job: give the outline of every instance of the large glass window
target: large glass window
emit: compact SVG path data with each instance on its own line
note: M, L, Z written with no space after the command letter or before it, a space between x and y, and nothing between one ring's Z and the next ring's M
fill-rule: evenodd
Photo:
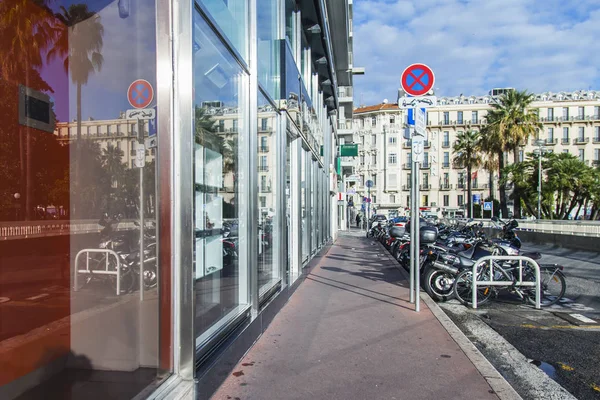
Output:
M194 57L193 61L194 83L194 177L195 198L194 207L195 247L195 319L196 346L201 346L230 321L244 310L248 302L247 263L239 258L245 254L246 238L239 233L244 231L247 213L243 199L247 189L245 185L246 175L242 173L244 162L243 151L247 138L245 119L247 103L247 76L201 16L197 12L194 17ZM235 120L239 129L222 132L216 128L223 119L229 124Z
M308 211L310 207L310 201L308 183L308 176L309 172L308 167L309 158L306 151L302 148L301 155L301 224L302 246L302 259L303 261L307 260L310 252L309 249L309 230Z
M46 1L0 1L0 95L2 102L0 133L0 285L0 399L55 399L88 400L91 394L106 398L118 395L131 399L166 376L171 364L171 318L170 265L157 263L157 249L170 234L167 228L156 237L156 222L170 217L158 218L156 183L157 159L143 147L154 121L140 120L123 112L134 108L149 109L156 105L156 10L154 1L141 7L119 8L119 1L62 0ZM117 119L124 130L108 129Z
M276 143L278 137L272 132L267 136L261 136L259 142L259 152L266 153L264 161L268 167L266 172L260 172L260 183L258 197L263 200L259 204L259 216L258 225L259 231L258 242L258 252L259 288L261 292L267 290L279 281L280 277L278 259L278 252L273 249L280 249L280 236L277 228L280 216L277 212L277 196L279 192L278 183L278 172L277 163L278 151ZM258 125L270 120L269 125L276 126L277 114L274 108L259 90L258 105Z
M278 99L279 89L279 56L278 29L277 0L262 0L257 7L257 38L258 42L257 46L258 56L258 81L266 92L274 99Z
M225 36L244 59L247 59L248 51L248 0L230 0L226 1L220 0L196 0L202 4L214 20ZM201 45L195 41L194 46Z

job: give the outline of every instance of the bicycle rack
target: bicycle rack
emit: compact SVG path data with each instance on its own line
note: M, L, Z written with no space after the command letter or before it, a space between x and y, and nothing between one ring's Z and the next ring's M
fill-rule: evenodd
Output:
M541 309L541 302L540 304L541 293L540 274L541 276L540 268L537 262L528 257L520 256L486 256L477 260L472 269L472 308L477 309L477 285L484 284L487 286L507 286L507 281L494 281L493 264L494 261L519 261L519 272L518 281L513 283L514 286L529 287L535 286L536 299L535 304L535 309ZM535 282L527 281L523 283L523 261L535 267L536 278ZM479 266L482 266L489 261L489 280L485 280L481 281L477 280L477 270Z
M77 254L75 258L74 291L78 291L78 274L86 274L115 275L117 276L116 294L120 295L120 259L118 255L115 251L108 249L82 249ZM105 264L105 270L90 270L89 265L90 260L89 255L91 253L106 253ZM78 269L78 259L84 252L86 255L86 269ZM113 271L109 271L109 255L114 256L116 260L116 269Z

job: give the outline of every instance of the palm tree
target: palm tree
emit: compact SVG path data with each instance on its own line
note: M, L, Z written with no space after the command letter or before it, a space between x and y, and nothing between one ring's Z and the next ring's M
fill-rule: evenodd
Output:
M454 158L454 163L466 167L467 171L467 189L469 204L472 202L472 194L471 179L472 169L477 167L481 164L480 139L480 133L472 130L466 130L468 131L458 133L457 140L453 146L453 150L456 155ZM471 208L469 207L468 217L471 218Z
M87 4L71 4L67 10L61 5L62 13L58 13L54 16L63 23L68 29L62 29L53 48L47 54L48 62L58 57L63 58L63 64L65 71L71 70L71 81L77 85L77 140L81 140L81 89L88 81L91 74L101 70L104 59L102 55L104 27L98 14L89 10Z
M487 124L484 130L485 134L483 144L488 153L496 154L499 160L500 180L503 181L502 170L504 166L504 152L513 152L514 163L519 163L519 148L531 136L536 135L541 126L537 109L529 109L531 103L535 100L534 95L525 91L511 90L499 97L496 102L491 104L491 109L486 116ZM505 187L500 186L502 214L508 216ZM515 217L520 218L520 199L517 195L515 199Z

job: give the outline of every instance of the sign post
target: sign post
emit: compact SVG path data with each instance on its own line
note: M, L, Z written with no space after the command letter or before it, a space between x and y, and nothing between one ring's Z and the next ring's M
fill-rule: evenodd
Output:
M368 222L370 218L371 200L371 191L370 193L371 188L373 185L374 184L372 180L367 180L366 183L365 183L368 189L367 208L367 220ZM370 229L370 225L369 227L366 229Z
M415 312L420 311L420 231L420 194L419 181L420 165L424 161L424 142L426 134L426 112L425 108L435 106L438 100L433 96L426 96L434 86L435 78L433 71L427 66L423 64L412 64L405 69L401 76L401 84L404 91L408 96L399 99L398 104L400 108L408 109L407 121L411 143L411 188L410 193L411 223L410 233L411 237L410 256L410 301L415 303Z
M140 189L139 200L139 227L140 231L139 270L139 279L140 301L144 301L144 252L145 248L144 237L145 220L144 219L144 181L145 151L146 151L144 138L145 120L149 120L156 117L156 111L153 109L145 109L152 101L154 97L154 91L152 86L147 80L139 79L131 83L127 91L127 97L130 104L136 110L128 110L125 116L129 119L136 119L138 127L138 142L136 148L136 153L135 166L139 168L139 185Z

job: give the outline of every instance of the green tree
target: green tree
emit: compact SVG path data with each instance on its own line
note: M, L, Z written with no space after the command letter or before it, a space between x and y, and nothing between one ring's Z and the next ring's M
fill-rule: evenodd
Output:
M454 163L463 166L467 169L467 193L469 201L468 204L471 204L472 200L472 170L480 166L482 161L480 149L480 133L472 130L466 130L468 131L458 133L457 140L453 146L453 150L455 154ZM471 212L469 207L468 217L472 218Z
M505 181L502 176L505 163L504 152L512 152L515 164L519 162L519 147L531 137L535 135L541 127L537 109L530 109L530 105L534 100L534 95L524 91L511 90L499 97L496 102L492 103L491 108L486 117L487 123L483 130L484 134L482 142L482 146L487 152L495 155L498 160L499 175L500 181ZM506 186L500 185L500 191L502 214L505 216L509 214L506 202ZM517 195L515 199L515 217L520 218L520 200Z

